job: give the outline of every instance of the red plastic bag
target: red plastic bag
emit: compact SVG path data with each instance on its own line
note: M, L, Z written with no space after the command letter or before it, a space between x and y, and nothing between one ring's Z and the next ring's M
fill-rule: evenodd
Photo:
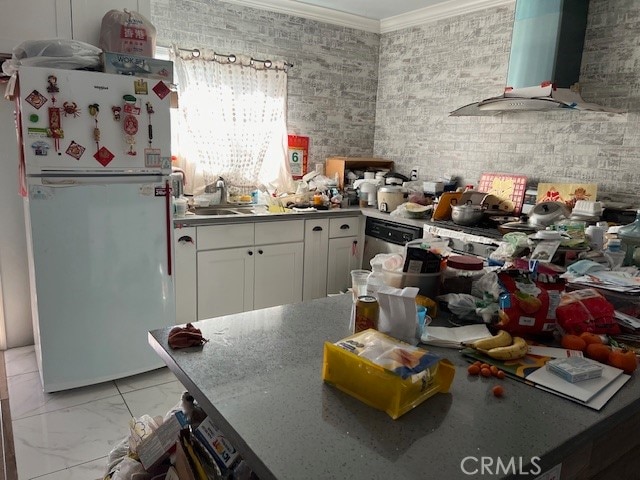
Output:
M588 332L598 334L616 334L620 333L620 328L614 317L614 306L602 295L597 290L588 288L565 293L561 298L560 303L556 310L556 314L559 326L566 334L580 334L584 332Z
M513 270L499 273L498 277L503 290L499 297L499 321L496 326L514 335L523 336L550 336L556 328L556 307L559 302L561 293L564 289L564 282L548 283L535 280L536 275L526 271Z

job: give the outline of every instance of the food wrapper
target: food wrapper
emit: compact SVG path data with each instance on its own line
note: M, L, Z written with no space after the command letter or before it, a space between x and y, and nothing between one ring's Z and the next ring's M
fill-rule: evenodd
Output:
M440 392L447 393L455 375L455 367L447 360L424 349L410 345L375 330L370 329L350 336L334 344L325 341L324 347L323 380L348 394L377 409L382 410L395 419L414 408L428 398Z

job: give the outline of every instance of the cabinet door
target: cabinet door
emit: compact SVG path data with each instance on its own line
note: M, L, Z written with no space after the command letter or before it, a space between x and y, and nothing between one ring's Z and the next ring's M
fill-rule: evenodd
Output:
M0 3L2 10L2 26L0 30L0 53L11 53L13 49L25 40L44 40L57 38L70 39L72 34L70 5L68 1L60 0L51 1L39 0L35 1L7 0Z
M197 257L198 281L197 292L198 320L224 315L246 311L253 309L254 288L253 284L254 270L254 247L241 247L237 248L203 251L198 252Z
M254 247L255 253L254 301L253 306L256 309L288 304L302 301L303 259L304 242L258 246Z
M328 252L329 230L329 219L305 220L304 249L304 268L303 291L303 300L307 301L312 299L326 297L327 293L327 272Z
M350 237L334 238L329 240L328 259L327 293L332 294L346 292L351 285L350 271L359 268L362 256L361 252L362 246L358 236Z
M73 15L72 25L73 31L73 38L93 45L98 46L102 20L103 16L111 9L136 11L142 15L148 20L151 21L150 6L150 0L71 0L71 7Z
M197 299L197 264L196 241L196 227L187 227L174 229L174 276L176 300L176 324L192 322L197 319L196 311Z

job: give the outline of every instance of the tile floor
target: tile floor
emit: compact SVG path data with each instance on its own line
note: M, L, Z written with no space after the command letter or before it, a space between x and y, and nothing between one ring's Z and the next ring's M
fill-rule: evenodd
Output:
M33 346L5 350L5 360L18 480L82 480L101 479L106 472L107 458L112 448L128 436L130 418L146 414L163 416L179 403L184 388L167 368L97 385L49 394L42 392Z

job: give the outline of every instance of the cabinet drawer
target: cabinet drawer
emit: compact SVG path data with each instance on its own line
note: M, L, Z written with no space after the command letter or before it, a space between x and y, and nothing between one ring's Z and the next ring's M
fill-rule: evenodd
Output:
M198 250L204 250L225 248L234 247L249 246L254 244L254 223L247 224L223 225L214 225L197 227L197 240Z
M304 239L304 220L293 220L291 221L285 221L263 222L255 224L255 245L294 242L302 242Z
M330 238L336 238L354 236L360 235L360 230L361 216L356 217L338 218L330 219L329 232Z

